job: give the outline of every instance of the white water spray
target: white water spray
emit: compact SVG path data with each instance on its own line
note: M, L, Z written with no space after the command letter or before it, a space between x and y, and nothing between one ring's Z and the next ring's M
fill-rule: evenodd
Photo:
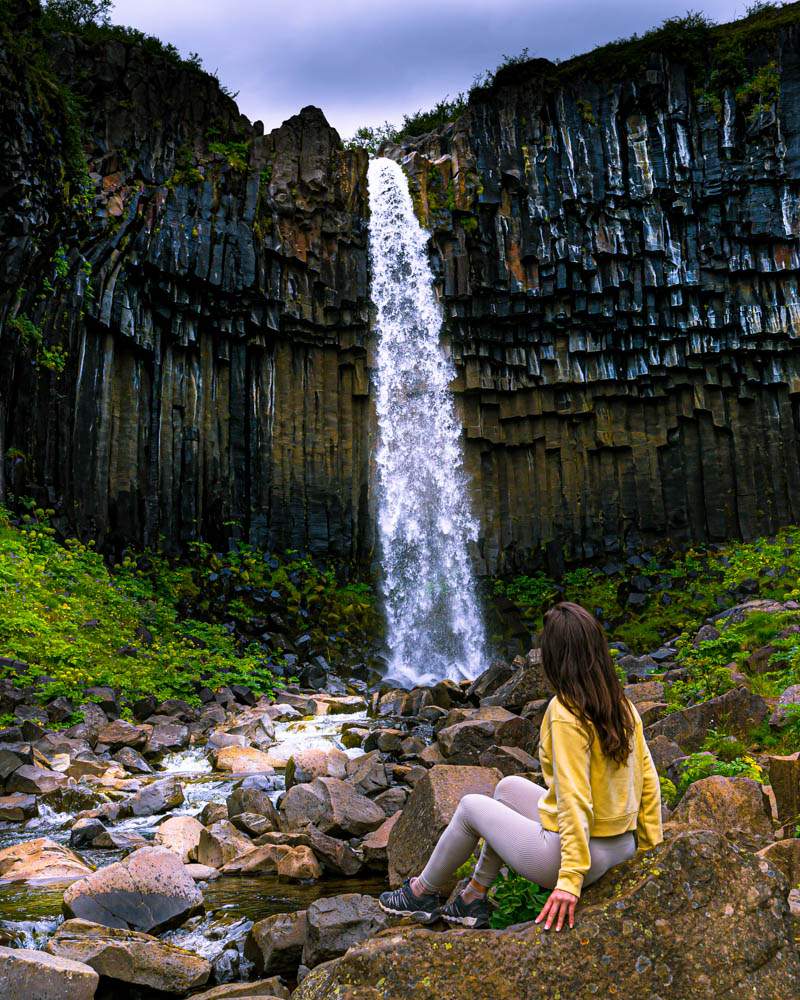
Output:
M449 384L455 374L439 343L442 318L432 287L433 277L427 258L427 236L416 219L405 175L397 163L381 157L369 165L371 293L377 312L376 384L379 443L377 452L378 522L382 558L391 676L410 683L475 677L485 664L485 641L468 548L477 538L477 523L470 511L462 458L461 433Z

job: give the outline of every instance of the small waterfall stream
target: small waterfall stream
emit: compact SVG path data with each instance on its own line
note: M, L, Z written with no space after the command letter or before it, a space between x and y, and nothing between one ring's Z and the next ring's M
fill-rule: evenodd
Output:
M440 346L442 316L432 288L433 278L427 255L427 236L415 217L407 182L399 164L381 157L369 163L371 293L377 314L376 390L379 437L377 453L378 525L381 549L391 677L410 683L424 683L446 678L457 680L476 676L485 664L485 638L468 550L477 537L477 523L470 512L467 483L463 468L461 431L449 385L456 372Z

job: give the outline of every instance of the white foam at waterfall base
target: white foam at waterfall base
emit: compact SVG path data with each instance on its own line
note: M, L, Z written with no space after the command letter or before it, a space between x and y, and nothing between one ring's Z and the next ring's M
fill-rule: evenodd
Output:
M427 256L427 235L416 219L405 175L397 163L380 157L369 165L371 296L376 309L377 350L375 379L379 437L376 459L379 533L391 677L414 685L449 678L456 680L475 677L485 665L485 639L470 558L470 546L477 541L478 527L470 509L462 453L461 430L449 384L456 373L440 345L441 313L433 291L433 276Z

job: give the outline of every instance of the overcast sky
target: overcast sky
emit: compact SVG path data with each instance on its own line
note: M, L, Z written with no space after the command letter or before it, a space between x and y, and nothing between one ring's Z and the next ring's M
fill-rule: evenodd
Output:
M252 120L261 119L269 131L306 104L317 104L345 138L361 124L399 123L405 113L429 107L445 95L468 89L475 75L528 46L531 55L566 58L618 37L642 31L692 7L721 22L743 14L748 0L541 0L199 0L116 0L113 21L141 29L177 46L183 55L195 50L231 91L238 91L238 106Z

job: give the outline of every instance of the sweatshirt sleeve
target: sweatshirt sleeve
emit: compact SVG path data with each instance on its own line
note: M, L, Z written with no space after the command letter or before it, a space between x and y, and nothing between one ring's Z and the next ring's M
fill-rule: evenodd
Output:
M637 842L640 849L647 850L662 842L663 838L661 808L661 799L659 778L644 736L640 733L639 737L641 744L643 784L641 801L637 821Z
M587 736L580 727L569 722L553 720L551 732L553 775L556 793L559 833L561 841L561 864L556 888L580 896L585 875L591 864L589 840L593 817L593 809L590 776L590 750Z

